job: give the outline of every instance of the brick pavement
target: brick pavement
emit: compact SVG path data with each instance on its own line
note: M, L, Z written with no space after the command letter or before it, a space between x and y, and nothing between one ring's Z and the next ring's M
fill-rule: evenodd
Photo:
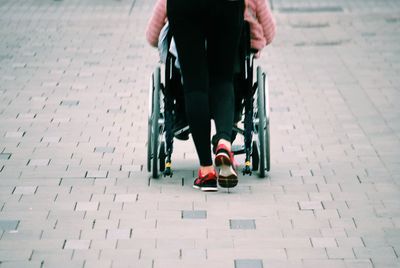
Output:
M202 193L190 188L197 163L191 142L177 142L174 157L175 174L173 178L150 180L145 168L148 98L147 93L150 74L157 62L157 53L144 42L144 28L154 1L137 0L97 1L0 0L0 267L142 267L146 268L183 267L255 268L260 267L399 267L400 241L400 110L398 105L400 80L400 2L393 0L343 0L271 1L278 24L278 37L258 62L267 71L270 81L272 157L272 169L267 178L241 177L239 186L230 192Z

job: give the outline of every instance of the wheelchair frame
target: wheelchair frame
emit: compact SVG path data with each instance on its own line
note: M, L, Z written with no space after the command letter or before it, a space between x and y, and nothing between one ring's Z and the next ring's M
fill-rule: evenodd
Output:
M240 47L241 70L240 73L245 85L245 95L243 99L244 112L242 115L243 129L233 125L233 131L244 136L244 144L238 148L233 148L234 154L245 154L245 163L242 173L251 175L253 170L258 170L261 178L266 177L266 171L270 171L270 138L269 121L270 115L268 79L265 73L259 65L256 70L256 82L253 82L254 70L253 71L254 59L250 46L249 25L245 24ZM159 170L165 176L173 176L172 165L173 141L174 137L173 128L173 118L174 104L175 100L172 93L173 89L172 86L175 72L174 65L175 58L169 53L166 60L164 83L161 80L161 69L158 65L152 74L150 83L149 94L149 107L148 128L147 151L147 170L152 173L152 178L159 178ZM186 127L175 132L176 134L187 130L190 127Z

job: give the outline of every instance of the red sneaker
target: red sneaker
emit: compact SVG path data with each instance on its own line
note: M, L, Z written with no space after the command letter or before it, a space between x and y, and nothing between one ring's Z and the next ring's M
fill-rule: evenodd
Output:
M214 171L203 176L201 174L200 169L198 172L198 176L195 180L192 188L199 189L202 191L218 191L217 182L217 176L215 171Z
M235 187L238 183L238 176L236 170L236 163L234 159L234 155L225 145L221 144L217 146L216 151L215 164L218 168L219 166L218 183L222 188L231 188Z

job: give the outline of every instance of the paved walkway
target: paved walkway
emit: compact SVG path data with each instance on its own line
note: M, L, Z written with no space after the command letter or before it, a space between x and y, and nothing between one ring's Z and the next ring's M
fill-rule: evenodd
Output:
M400 267L400 105L400 2L371 0L272 0L274 12L278 22L278 35L273 45L266 50L258 64L264 67L270 80L271 102L272 169L268 178L241 177L239 186L230 192L202 193L190 188L197 162L191 142L177 143L174 157L175 177L151 180L145 169L149 76L157 62L157 53L144 41L144 29L154 1L138 0L58 0L0 0L0 268L19 267L141 267L145 268L180 267L256 268L265 267L318 267L377 268Z

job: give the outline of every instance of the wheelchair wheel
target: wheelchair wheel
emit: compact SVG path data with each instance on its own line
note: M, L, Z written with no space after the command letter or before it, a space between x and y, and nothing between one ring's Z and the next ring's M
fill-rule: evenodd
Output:
M251 155L252 159L252 169L253 171L258 170L259 164L259 155L258 151L257 144L254 140L252 143L252 151Z
M152 154L152 178L158 178L158 163L159 141L159 127L160 105L160 82L161 84L160 77L160 67L157 67L153 75L154 82L153 95L153 105L152 114L151 121L152 119L151 129L152 139L151 137L152 144L151 148Z
M147 171L149 172L151 171L152 155L152 148L153 142L152 137L152 125L153 119L152 121L153 116L154 96L154 87L155 89L154 82L154 72L151 77L149 91L149 110L148 115L149 113L148 122L148 126L147 145Z
M269 85L266 74L264 72L263 75L264 100L265 106L266 123L265 136L265 144L266 164L266 171L270 171L270 121L270 114L269 93Z
M258 128L257 128L259 156L259 175L262 179L265 177L266 163L266 120L265 97L264 84L264 78L262 70L259 65L257 68L257 84L258 88L257 93L257 110Z
M270 171L270 135L269 124L267 124L266 133L265 137L266 141L265 147L266 149L266 170L269 171Z
M165 169L165 162L166 158L165 147L165 143L166 142L162 141L160 146L159 159L159 168L160 172L163 172Z
M147 171L150 172L151 170L151 162L152 144L151 137L152 139L152 126L151 119L149 119L148 122L148 128L147 145Z

